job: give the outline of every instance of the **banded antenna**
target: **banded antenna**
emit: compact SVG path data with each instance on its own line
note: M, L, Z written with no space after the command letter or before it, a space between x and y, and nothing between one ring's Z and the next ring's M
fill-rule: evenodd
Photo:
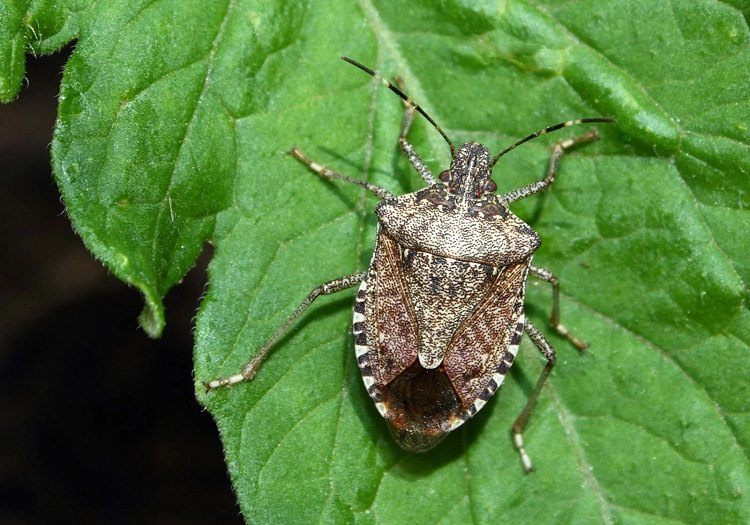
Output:
M493 158L491 165L492 168L502 156L524 143L545 134L561 129L575 125L586 123L612 123L616 122L615 119L607 117L596 117L592 118L584 118L563 122L555 125L549 126L543 129L533 133L509 146L503 150Z
M437 123L417 104L399 89L387 80L382 77L376 72L360 63L346 56L341 56L343 60L367 73L382 83L382 84L395 93L409 105L412 107L428 120L429 123L438 131L448 144L450 148L451 157L455 157L455 147L451 141Z

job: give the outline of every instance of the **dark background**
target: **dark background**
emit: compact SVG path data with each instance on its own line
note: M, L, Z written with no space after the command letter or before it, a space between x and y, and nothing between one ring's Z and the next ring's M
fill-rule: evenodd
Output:
M211 418L194 400L192 377L192 322L204 285L207 254L166 300L167 327L161 340L150 340L136 324L142 303L139 293L121 283L92 258L72 229L50 171L50 145L63 66L71 48L52 56L27 59L27 83L16 101L0 107L0 408L0 524L133 523L178 524L205 523L242 523L223 462L219 437Z

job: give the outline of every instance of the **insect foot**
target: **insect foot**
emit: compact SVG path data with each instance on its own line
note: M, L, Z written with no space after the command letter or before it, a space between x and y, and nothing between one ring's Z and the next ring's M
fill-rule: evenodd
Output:
M596 117L566 121L532 133L493 156L485 145L470 141L456 148L443 130L399 88L357 62L343 56L344 60L376 78L404 101L405 111L398 146L428 186L415 192L398 196L372 183L343 175L312 160L296 147L288 153L322 179L356 185L373 193L380 201L375 208L378 224L372 259L368 270L336 279L315 288L269 338L240 373L205 383L208 390L251 380L275 345L316 298L359 285L353 312L354 350L364 386L399 447L421 453L437 445L444 437L474 416L499 389L516 358L522 336L526 333L547 361L529 398L512 426L512 440L526 472L534 470L522 436L555 362L555 350L526 317L524 307L526 283L529 274L552 285L551 327L581 351L588 346L560 323L559 280L551 271L532 265L532 258L541 243L538 233L510 211L508 204L547 189L555 180L562 155L572 147L597 139L596 130L554 144L545 178L499 195L491 171L503 156L520 145L539 136L574 125L613 122L610 118ZM406 138L416 111L428 120L446 141L451 151L451 165L435 177Z

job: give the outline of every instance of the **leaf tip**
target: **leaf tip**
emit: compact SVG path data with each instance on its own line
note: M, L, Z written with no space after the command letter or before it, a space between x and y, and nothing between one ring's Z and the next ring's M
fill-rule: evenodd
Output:
M165 325L164 310L163 304L159 300L155 301L147 295L145 295L145 305L138 319L139 324L149 337L154 338L160 337Z

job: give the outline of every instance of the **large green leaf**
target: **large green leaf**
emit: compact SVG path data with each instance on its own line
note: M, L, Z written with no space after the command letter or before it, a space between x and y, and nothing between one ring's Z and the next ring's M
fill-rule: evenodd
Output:
M240 505L248 521L259 523L357 522L404 523L570 523L750 523L750 383L750 320L747 285L750 276L750 147L750 38L747 6L709 1L445 2L402 4L368 0L298 5L243 1L15 2L1 1L0 94L5 101L16 95L22 78L22 48L47 53L76 36L78 44L65 70L53 147L55 173L73 223L91 250L120 278L138 287L147 299L143 325L156 335L164 324L161 299L193 263L206 239L215 244L208 290L197 319L195 358L198 395L217 420ZM457 141L480 140L495 151L541 126L580 116L616 116L617 127L598 126L604 138L565 157L559 179L548 193L513 206L544 236L536 262L561 276L564 323L592 344L580 357L562 339L550 335L560 358L525 438L539 471L525 477L509 439L509 429L543 362L528 341L505 389L476 417L432 451L418 456L398 450L360 383L349 334L352 291L319 300L275 350L253 383L204 395L199 381L235 372L317 283L366 268L374 234L373 199L358 189L324 183L283 153L296 144L321 163L401 193L419 188L419 180L395 148L401 112L399 99L336 57L345 53L403 80L408 90ZM501 191L517 187L543 176L551 136L509 154L494 170ZM411 138L436 173L450 158L438 135L420 120ZM529 316L542 328L549 308L549 288L542 284L529 289Z

